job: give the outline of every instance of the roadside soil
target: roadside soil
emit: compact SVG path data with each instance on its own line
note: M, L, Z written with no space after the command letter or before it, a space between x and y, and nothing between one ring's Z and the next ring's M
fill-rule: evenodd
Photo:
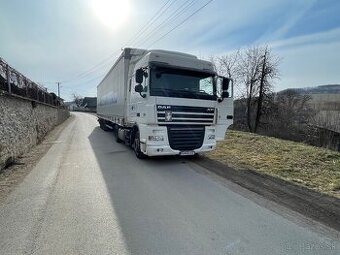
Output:
M43 157L53 144L58 142L57 140L59 136L62 131L74 118L72 114L69 118L61 124L57 126L46 135L42 142L35 146L28 152L22 155L15 159L13 163L8 166L4 169L0 170L0 203L4 202L7 197L14 188L21 183L39 161Z

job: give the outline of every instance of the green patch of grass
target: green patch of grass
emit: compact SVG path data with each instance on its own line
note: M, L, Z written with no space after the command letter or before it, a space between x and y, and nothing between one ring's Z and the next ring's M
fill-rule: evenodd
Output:
M320 192L335 196L340 198L340 153L308 145L255 134L236 131L228 131L225 140L219 143L216 150L205 154L210 158L221 162L239 170L248 169L256 171L287 180Z

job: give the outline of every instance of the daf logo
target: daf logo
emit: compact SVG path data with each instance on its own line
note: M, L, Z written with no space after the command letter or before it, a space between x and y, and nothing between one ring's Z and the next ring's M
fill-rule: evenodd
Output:
M167 122L171 122L172 120L172 112L170 111L165 111L165 121Z
M171 106L167 105L157 105L157 109L160 110L172 109L171 108Z

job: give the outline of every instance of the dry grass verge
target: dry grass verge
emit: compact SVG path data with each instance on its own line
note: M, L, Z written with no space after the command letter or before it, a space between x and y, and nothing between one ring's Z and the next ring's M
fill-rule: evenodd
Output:
M216 150L205 154L210 158L221 162L237 170L248 169L280 178L301 185L319 192L324 193L340 198L340 153L299 143L237 131L227 131L226 140L219 143Z

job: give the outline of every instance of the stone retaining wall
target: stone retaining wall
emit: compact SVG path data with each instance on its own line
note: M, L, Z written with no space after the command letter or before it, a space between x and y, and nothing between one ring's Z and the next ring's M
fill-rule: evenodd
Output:
M57 125L60 124L69 117L69 111L65 109L61 109L29 100L6 94L0 93L0 170L19 156L24 153L37 144L43 139L45 135Z

